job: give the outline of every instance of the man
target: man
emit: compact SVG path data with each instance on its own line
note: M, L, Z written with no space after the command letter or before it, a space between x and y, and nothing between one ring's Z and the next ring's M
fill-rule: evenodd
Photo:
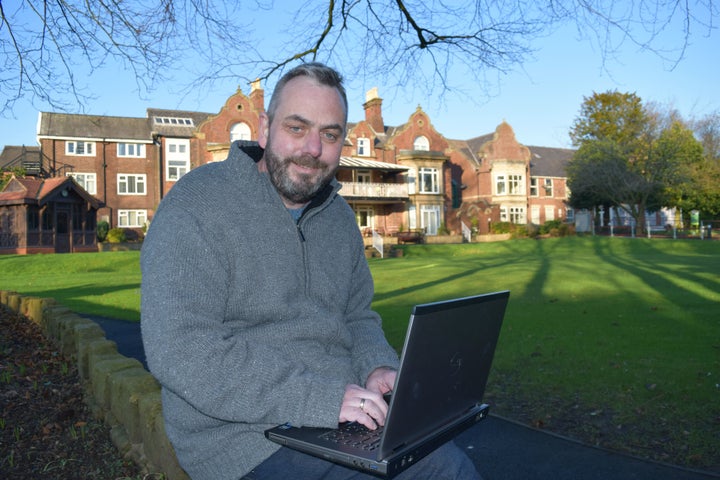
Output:
M142 249L142 332L149 368L161 384L166 429L181 465L193 479L284 478L367 478L362 474L273 444L264 438L263 430L287 421L300 425L328 427L354 420L372 429L384 424L387 407L382 395L393 388L398 357L385 340L379 316L370 309L374 288L353 212L337 192L340 187L334 178L345 137L348 106L340 76L329 67L316 63L302 65L289 72L278 82L266 113L261 114L258 143L234 142L226 161L202 166L186 174L161 202ZM477 478L471 462L451 443L410 470L410 479L427 470L429 478Z

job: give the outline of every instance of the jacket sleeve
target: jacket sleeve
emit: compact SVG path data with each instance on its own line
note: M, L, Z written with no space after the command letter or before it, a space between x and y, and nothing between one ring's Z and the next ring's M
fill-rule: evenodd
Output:
M359 377L364 382L372 371L380 367L397 368L399 363L398 354L388 343L383 330L381 317L373 310L371 305L374 295L374 284L364 252L364 247L360 238L360 247L356 256L354 277L354 286L348 307L347 322L353 336L353 352L354 366Z

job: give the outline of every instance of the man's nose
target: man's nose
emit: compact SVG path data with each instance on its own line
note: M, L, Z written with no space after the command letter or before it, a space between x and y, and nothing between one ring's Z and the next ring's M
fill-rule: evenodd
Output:
M305 142L304 147L305 153L312 156L312 157L317 158L321 155L322 151L322 143L319 132L310 132L305 138Z

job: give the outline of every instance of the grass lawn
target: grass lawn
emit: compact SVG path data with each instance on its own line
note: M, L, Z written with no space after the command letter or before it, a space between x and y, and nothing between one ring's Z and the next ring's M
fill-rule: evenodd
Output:
M376 283L375 308L382 314L388 340L400 349L412 304L509 288L511 296L487 394L495 413L600 445L683 465L720 471L720 456L717 451L720 427L720 241L656 240L596 237L573 237L561 239L523 240L484 244L406 246L404 257L369 260ZM78 312L132 320L139 319L140 281L137 252L109 252L93 254L0 257L0 289L13 290L29 295L54 298Z

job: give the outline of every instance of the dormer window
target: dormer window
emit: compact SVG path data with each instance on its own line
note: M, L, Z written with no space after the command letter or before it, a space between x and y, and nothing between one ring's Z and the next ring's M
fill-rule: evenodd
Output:
M430 149L429 140L424 136L418 136L414 141L413 148L414 150L419 151L429 151Z
M367 138L357 138L357 156L371 156L370 147L370 140Z

